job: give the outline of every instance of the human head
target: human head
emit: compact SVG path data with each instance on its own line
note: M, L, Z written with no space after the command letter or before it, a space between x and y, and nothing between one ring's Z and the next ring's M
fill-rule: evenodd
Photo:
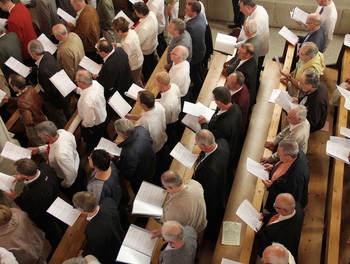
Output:
M295 140L285 139L281 141L280 140L277 151L280 161L285 162L289 162L297 158L299 152L299 148L297 143Z
M155 98L153 94L149 91L145 90L146 91L140 91L138 94L139 101L143 110L146 106L146 109L153 109L153 108L155 104Z
M0 204L0 226L6 225L11 219L12 217L12 212L10 208L4 205Z
M110 158L109 153L102 149L94 149L88 158L89 164L89 166L102 171L106 171L109 169L110 165Z
M301 61L308 61L313 58L317 55L319 50L318 49L317 45L313 42L304 42L300 48L298 54Z
M256 7L255 1L253 0L240 0L239 2L240 10L244 15L249 16L250 16L255 9Z
M35 129L38 135L44 142L49 143L52 138L57 136L57 128L55 124L51 121L44 121L35 126Z
M250 59L250 58L254 56L254 46L252 44L248 43L245 43L241 45L238 50L238 57L242 60Z
M210 131L206 129L203 129L197 132L195 137L196 143L201 150L201 151L206 152L210 152L215 149L216 145L215 139L214 135Z
M96 198L93 193L85 191L81 191L83 192L79 192L74 195L72 200L75 208L76 208L83 213L92 213L96 210L97 206L97 203Z
M244 31L247 37L249 38L257 34L257 23L255 19L250 19L252 20L247 20L244 24Z
M183 242L183 226L179 223L176 221L168 221L164 223L161 229L162 236L165 241L169 243L169 245L173 248L177 248L177 246L178 244Z
M168 25L168 32L174 37L175 37L181 34L185 31L186 25L184 21L184 20L177 18L173 18L175 19L171 19L170 23Z
M183 184L181 176L175 171L169 170L167 171L165 171L161 176L161 182L166 191L171 194L177 192Z
M64 24L57 24L52 27L52 33L58 41L62 41L68 38L68 31Z
M226 80L225 87L232 91L235 91L239 89L243 86L245 79L245 78L242 72L238 71L231 73L227 78Z
M177 64L187 59L188 55L189 55L188 48L184 46L180 45L178 46L176 46L170 53L170 57L172 61L176 64Z
M138 18L143 18L149 14L149 9L146 4L142 1L140 1L133 4L133 9L135 13Z
M262 256L262 260L264 264L288 264L289 262L289 255L288 251L282 244L278 243L273 243L273 244L265 248L265 249Z
M156 84L159 89L159 90L161 93L165 92L169 90L171 86L170 85L170 77L168 73L164 71L157 73L155 79Z
M316 0L317 4L320 6L326 6L330 4L332 0Z
M88 264L88 262L84 257L80 256L78 257L74 257L64 261L63 264Z
M97 51L102 58L104 58L110 54L112 52L113 48L112 44L107 40L103 39L104 40L99 40L97 44Z
M128 32L129 28L129 22L123 17L118 17L117 19L113 20L114 30L115 28L116 33L120 36L124 33Z
M304 72L300 78L300 86L301 90L305 92L309 92L313 91L318 88L318 87L320 84L319 75L313 72L309 71L305 72Z
M124 139L128 138L129 137L134 133L135 129L135 125L129 120L124 118L120 118L114 122L114 126L116 133L122 137Z
M304 122L306 120L307 112L307 108L303 105L298 105L300 104L293 106L288 112L287 118L286 119L287 123L294 125Z
M309 14L306 20L306 26L308 31L318 30L321 24L321 15L317 13L311 13L313 14Z
M39 40L35 39L33 40L31 40L28 44L28 51L30 55L34 60L38 60L43 55L45 51L43 45Z
M25 89L26 87L26 80L23 76L14 73L9 76L9 83L11 87L15 92L19 92Z
M76 12L78 12L83 9L86 5L85 0L70 0L71 5Z
M196 16L200 14L201 10L201 6L199 2L197 1L188 1L186 5L185 12L186 15L191 18Z
M18 160L13 164L17 173L25 177L26 178L36 176L37 172L37 166L33 160L27 158L23 158Z
M9 12L10 8L14 5L12 1L10 0L0 0L0 7L3 11L8 12Z
M76 76L75 80L79 88L84 89L85 89L91 86L92 84L92 75L89 71L85 70L78 70L76 74Z
M231 103L231 95L228 88L226 87L221 86L214 88L213 92L212 90L213 97L216 103L221 110L222 106L223 105L227 105Z
M295 208L295 200L293 196L289 193L281 193L276 197L274 205L273 205L276 210L280 215L284 216L289 215L293 213Z

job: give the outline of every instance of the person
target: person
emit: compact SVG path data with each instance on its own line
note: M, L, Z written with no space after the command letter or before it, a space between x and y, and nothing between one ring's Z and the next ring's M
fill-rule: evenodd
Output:
M244 84L245 78L242 72L238 71L236 71L232 73L226 78L225 87L226 87L230 90L231 98L231 103L234 104L236 103L240 108L242 114L242 118L241 133L244 136L248 127L249 122L250 104L250 96L249 91L246 85Z
M70 258L70 259L64 261L63 264L101 264L97 259L97 258L91 255L86 255L88 256L82 257L82 256Z
M102 203L105 198L108 197L112 198L118 207L122 196L122 190L119 182L118 171L114 163L111 163L109 153L104 150L100 149L95 149L88 158L89 166L95 170L91 174L91 176L87 186L87 190L95 195L98 204Z
M329 101L329 105L334 106L339 106L339 102L340 100L341 94L336 85L335 88L332 93ZM349 91L350 91L350 78L347 78L345 81L338 85L340 86L340 87L345 89Z
M37 35L34 29L31 14L27 8L20 2L15 4L10 0L0 0L0 8L6 12L10 13L7 20L7 24L8 32L12 32L16 33L19 39L21 45L22 59L26 62L31 59L27 48L30 41L36 39Z
M117 134L121 137L123 141L118 143L118 147L122 149L120 157L113 160L115 162L120 174L120 177L122 177L130 182L132 189L135 194L137 193L143 181L153 182L153 177L155 169L156 159L153 149L153 141L148 130L141 126L136 126L129 120L122 118L114 121L114 127Z
M208 238L216 240L219 233L224 212L223 202L224 202L224 192L226 184L227 167L228 165L230 151L229 150L229 146L226 140L222 138L216 140L213 135L209 130L203 129L196 133L195 139L197 146L200 148L201 152L197 161L197 164L194 171L193 178L202 185L204 192L204 197L206 205L208 224L204 235Z
M78 70L76 77L76 82L78 86L77 92L80 96L77 105L78 114L82 120L81 126L82 132L82 136L86 144L87 152L91 152L97 145L101 137L107 137L106 125L105 121L107 116L106 105L106 101L102 91L104 91L103 86L96 81L92 79L92 74L85 70Z
M277 135L274 141L265 141L264 147L274 151L277 146L282 140L287 139L293 140L297 142L299 149L305 153L307 153L308 143L310 131L310 124L307 118L307 108L302 105L294 105L288 112L286 117L286 121L288 125ZM278 153L276 152L269 157L265 157L261 159L261 163L267 163L274 164L279 161Z
M85 55L91 59L98 63L101 62L96 52L95 45L98 41L100 37L100 27L98 14L95 8L90 5L91 4L86 4L84 0L70 0L72 6L77 13L76 24L68 23L66 25L70 30L72 32L76 33L81 39L84 47Z
M52 39L53 35L52 34L52 27L57 24L60 23L60 19L57 13L57 8L56 1L52 0L36 0L35 2L36 12L40 30L43 34L45 34L47 38Z
M45 51L42 43L38 40L31 40L28 45L28 51L30 55L37 63L37 70L38 82L44 92L43 93L44 104L45 112L48 117L48 119L54 122L58 128L64 128L67 122L67 117L70 117L69 108L70 96L64 97L62 95L57 89L54 85L49 79L55 74L61 70L56 60L53 55Z
M33 87L29 85L27 87L25 78L20 75L16 74L11 74L9 78L9 83L14 92L17 94L17 97L10 97L6 95L3 100L3 102L16 103L21 117L21 122L23 123L25 130L30 146L38 146L43 144L43 142L38 136L35 131L34 126L48 119L45 115L42 110L43 102L42 98L38 94Z
M300 78L300 88L304 93L304 95L298 98L298 103L306 106L308 110L307 114L307 118L310 123L310 133L312 133L323 128L326 122L328 113L327 109L328 107L328 91L326 85L319 80L319 75L311 71L310 72L306 71Z
M204 80L204 70L202 64L202 62L206 54L205 36L206 28L206 23L203 15L201 12L201 4L197 1L188 1L185 9L185 13L188 18L186 22L186 29L190 35L192 40L192 56L190 64L190 74L193 85L191 92L191 97L192 101L196 100L199 94L203 84Z
M117 90L122 96L126 92L133 83L133 80L129 64L127 53L121 48L114 48L110 42L106 40L100 40L97 44L97 51L103 60L104 62L100 71L96 79L104 88L104 95L107 101Z
M146 4L142 2L136 2L133 6L134 11L140 22L135 28L135 32L136 32L139 38L141 49L144 56L144 61L142 71L144 79L144 83L146 83L150 77L153 71L157 64L157 60L155 56L155 51L157 47L158 39L157 41L158 29L158 24L157 19L154 13L150 11Z
M324 29L321 25L321 15L317 13L312 13L307 16L306 23L307 35L305 36L298 35L299 41L299 43L310 42L312 42L316 44L319 50L319 51L323 53L325 48L325 33Z
M17 208L10 208L4 205L0 205L0 247L4 247L14 254L17 261L22 264L27 264L38 263L39 260L43 260L44 239L45 235L44 232L37 227L35 225L29 218L27 214L21 210ZM0 257L1 262L4 260Z
M117 34L121 38L121 42L116 45L122 48L126 52L128 56L128 60L132 76L135 83L139 86L143 88L144 86L142 80L142 67L144 59L141 48L139 39L137 33L133 29L129 29L129 22L123 17L119 17L113 21L114 28Z
M99 0L96 8L99 18L100 26L100 30L101 34L105 39L111 43L115 42L116 40L115 32L114 31L113 22L112 22L115 16L115 12L113 2L112 0Z
M14 190L10 190L10 192L4 192L9 198L13 199L20 209L27 213L29 217L39 228L45 232L45 236L50 243L53 250L56 248L59 243L62 236L62 232L57 226L55 218L47 212L47 210L59 195L59 185L54 171L48 164L42 163L37 166L33 160L26 158L17 160L14 164L15 170L17 175L14 177L14 181L24 181L25 187L19 196Z
M186 59L189 62L191 62L192 54L192 40L190 35L186 29L186 24L184 20L177 18L173 18L170 22L168 26L168 31L172 37L172 38L169 43L167 53L167 59L168 67L169 69L172 62L171 57L171 53L176 46L182 46L186 47L188 51L188 55Z
M232 28L232 29L237 27L239 28L243 25L244 19L245 18L244 14L240 11L239 0L232 0L233 11L234 15L233 24L229 24L228 27L228 28Z
M241 30L244 30L245 34L247 37L247 39L243 40L242 41L237 43L236 46L239 46L244 43L249 43L253 45L254 49L254 58L256 62L256 65L258 65L259 59L260 49L262 45L262 40L260 35L258 35L257 30L258 30L257 25L257 21L254 19L249 19L251 20L247 20L244 24L244 28Z
M298 259L298 248L300 240L302 226L303 224L304 214L299 203L295 201L292 195L288 193L281 193L276 198L274 202L274 206L277 212L277 213L264 214L261 220L263 224L259 231L255 234L258 244L258 251L260 256L262 256L263 251L274 242L282 243L291 253L295 259Z
M168 170L163 173L161 177L161 182L169 196L169 197L165 202L163 206L163 215L161 219L162 223L172 220L179 222L182 226L190 226L194 228L198 234L202 232L207 227L206 211L206 207L203 193L203 189L200 183L194 180L189 180L187 184L183 183L181 176L175 171Z
M98 205L95 196L89 192L78 192L73 197L73 205L80 211L82 215L87 217L88 223L85 229L86 244L82 252L82 256L93 255L102 263L109 264L115 263L116 258L125 235L120 223L118 208L113 199L108 197L106 198Z
M238 55L227 62L224 63L222 74L226 77L235 71L239 71L242 72L245 78L245 83L249 91L250 97L250 105L252 106L256 103L257 89L257 82L256 84L257 76L257 67L256 62L254 58L254 54L255 54L253 45L249 43L244 43L239 47L238 51Z
M295 261L289 250L279 243L273 243L272 245L265 248L262 255L262 260L264 264L269 264L267 263L276 264L295 264Z
M57 24L52 27L52 32L55 37L59 42L57 46L57 61L59 65L67 74L72 81L74 81L76 72L79 68L79 64L85 55L84 48L83 44L80 38L76 33L72 32L68 32L67 28L62 24Z
M316 0L318 6L315 12L321 15L322 22L321 24L323 27L325 31L325 44L324 51L328 47L333 38L333 35L337 20L338 15L336 7L334 1L330 0Z
M169 20L170 22L173 18L174 19L178 18L179 4L179 0L167 0L163 3L165 4L164 8L165 22L165 30L164 30L166 38L168 36L167 33L167 28L169 24Z
M32 152L32 155L39 154L46 154L48 163L54 170L60 182L61 190L70 200L76 192L86 189L86 176L85 171L81 168L79 155L77 151L77 146L75 138L73 134L63 129L58 130L55 124L50 121L45 121L36 125L35 129L38 135L47 145L44 145L37 148L31 148Z
M196 254L197 246L197 234L193 227L189 226L183 226L176 221L168 221L162 224L160 233L166 243L162 248L159 257L159 263L165 264L186 263L194 263ZM154 231L153 238L158 236L159 231Z
M300 81L300 78L304 72L309 71L315 72L319 75L323 75L323 70L325 69L324 58L323 54L319 51L316 44L312 42L304 42L300 48L298 52L299 58L298 62L297 62L295 70L288 74L287 74L280 70L281 76L282 74L281 82L287 84L288 93L292 96L297 96L299 88L298 82Z
M274 165L266 163L264 166L266 170L270 173L270 180L262 180L269 193L265 205L265 209L270 212L275 212L276 209L273 204L278 194L285 192L290 193L296 201L300 203L302 208L305 208L308 202L308 194L309 172L308 160L305 154L300 150L296 141L285 139L279 143L277 151L280 161Z

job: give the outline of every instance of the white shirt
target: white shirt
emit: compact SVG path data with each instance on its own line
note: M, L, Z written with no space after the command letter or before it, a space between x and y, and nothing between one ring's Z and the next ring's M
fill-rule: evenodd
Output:
M151 10L148 15L144 18L140 19L140 23L136 26L135 31L138 35L142 52L145 55L149 55L155 51L158 43L157 34L158 36L158 23L155 15Z
M165 25L164 6L164 0L149 0L146 4L150 11L152 11L156 16L156 17L158 24L158 34L162 33L164 31Z
M134 30L130 29L129 30L127 35L121 42L121 46L128 56L130 69L133 71L138 69L142 66L144 59L141 49L139 38L137 34Z
M181 97L185 96L187 94L190 84L191 81L190 76L190 66L189 62L185 60L185 61L175 65L174 63L169 72L170 79L171 83L172 83L176 84L179 88Z
M155 107L151 110L143 113L141 118L140 118L136 124L137 125L141 126L148 130L153 141L153 149L156 154L163 146L167 140L166 127L166 119L165 110L163 106L159 103L155 101Z
M333 0L328 6L325 6L321 15L321 24L323 27L325 31L325 50L333 38L333 33L336 25L338 13L336 7ZM315 13L319 13L322 7L323 6L318 6L318 7L315 12Z
M77 92L81 95L78 101L77 105L78 113L82 120L82 127L92 127L100 124L104 122L106 118L107 114L106 109L106 102L104 96L104 90L103 86L98 83L97 81L93 80L91 86L83 90L79 88Z
M246 21L250 20L255 19L257 23L257 34L260 35L262 41L260 42L262 43L259 56L264 56L268 53L269 49L269 17L267 11L262 6L258 5L256 5L256 9L253 11L251 15L247 17ZM243 27L238 38L238 41L246 40L248 38L247 37L244 32L244 31Z
M161 97L158 101L164 108L165 109L166 119L166 124L170 124L176 122L178 119L179 114L181 111L181 103L179 87L175 84L171 83L170 86L171 86L169 90L161 93Z
M63 129L59 129L58 132L59 137L54 143L50 144L50 150L48 158L49 164L54 170L59 178L63 180L61 183L62 187L68 188L75 182L78 172L79 165L80 159L78 153L76 149L76 143L75 138L73 134ZM46 152L47 145L39 147L40 154Z
M6 249L2 247L0 247L0 264L18 264L18 263L12 252L11 252Z

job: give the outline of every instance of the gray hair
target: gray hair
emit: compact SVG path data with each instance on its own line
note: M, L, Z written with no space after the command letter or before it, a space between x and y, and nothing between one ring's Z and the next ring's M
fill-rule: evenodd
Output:
M39 40L35 39L35 40L30 41L28 45L28 48L29 52L33 53L37 55L41 55L44 54L45 51L43 45Z
M307 114L307 108L306 106L297 104L297 105L294 106L290 109L295 109L296 111L296 117L303 121L306 120Z
M185 31L186 25L184 21L184 20L177 18L173 18L175 19L171 19L170 23L174 25L174 29L180 34L181 34Z
M92 83L92 75L89 71L83 70L78 70L76 74L76 81L79 81L87 85L91 85Z
M134 132L135 130L135 126L131 121L127 119L122 118L120 119L119 119L114 122L114 126L115 130L118 134L121 133L125 135L127 137L131 136Z
M181 176L175 171L170 170L166 171L161 175L161 179L164 185L166 185L172 187L180 187L182 184L182 180Z
M303 45L301 46L306 48L306 50L305 54L311 57L312 58L313 58L318 54L319 50L317 46L314 42L306 42L302 44Z
M320 79L318 74L314 72L310 71L308 71L303 74L305 78L305 84L310 85L315 88L317 88L320 84Z
M278 147L283 149L284 155L291 156L292 158L296 158L299 152L299 147L296 141L294 140L284 139L286 140L282 140L279 144Z
M57 24L53 26L52 31L54 35L57 35L64 36L68 34L68 31L65 25L61 24Z
M196 133L196 140L197 144L203 144L205 146L209 146L215 143L215 138L213 134L208 130L206 129L202 129Z
M93 193L85 191L82 191L75 194L74 195L72 200L74 205L77 209L79 209L84 212L88 212L89 213L94 212L97 206L97 201L95 196Z
M248 31L251 34L256 34L257 32L257 21L254 19L250 20L247 20L244 24L244 29Z
M179 223L176 221L168 221L164 223L161 230L162 236L163 237L165 241L178 242L182 240L183 240L183 226Z
M187 59L189 55L189 52L187 47L180 45L179 45L174 48L178 48L178 54L177 54L181 59L183 61Z
M234 77L235 75L236 79L236 84L240 86L242 86L244 84L245 78L242 72L238 71L236 71L232 73L228 76L230 77Z
M51 121L43 121L35 126L35 129L38 134L42 134L53 137L57 135L57 128L55 124Z

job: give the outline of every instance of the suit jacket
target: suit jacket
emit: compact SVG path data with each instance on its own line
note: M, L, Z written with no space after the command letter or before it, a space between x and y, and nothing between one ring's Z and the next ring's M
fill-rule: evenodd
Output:
M65 105L63 96L61 94L49 79L51 77L59 71L61 70L55 58L49 52L45 52L40 62L38 69L38 82L44 91L43 95L44 99L45 100L50 101L56 108L60 108L61 109Z
M259 255L262 256L264 249L272 244L272 242L277 242L283 244L291 253L294 257L297 262L298 258L298 249L301 233L302 226L303 224L304 214L299 203L297 201L295 210L296 212L294 216L286 220L281 221L273 224L267 225L271 217L275 215L275 213L264 216L264 221L263 225L260 230L256 233L256 237L258 241L258 247Z
M186 29L190 35L192 40L192 54L191 65L194 65L200 63L203 59L206 53L205 39L206 25L205 19L201 13L186 22Z
M277 196L282 193L290 193L294 197L295 201L299 202L304 209L308 202L308 193L309 173L308 160L305 154L300 150L296 159L292 164L285 174L273 182L271 186L267 188L269 194L266 202L265 207L269 212L275 212L273 205Z
M242 118L241 133L244 134L247 128L248 123L248 119L250 106L250 94L248 89L246 85L244 83L243 86L241 90L231 96L231 101L232 103L236 103L240 108L242 114Z
M13 71L5 65L5 63L11 56L18 60L18 61L22 62L22 59L21 44L17 35L13 32L9 32L0 38L0 68L1 68L6 79L7 81L9 76Z
M128 56L125 51L121 48L115 48L115 51L108 57L106 61L103 65L101 71L96 79L104 88L104 92L106 100L113 95L115 91L119 91L119 92L123 97L125 92L126 92L132 84L133 80L128 60Z
M324 53L325 43L325 32L323 27L321 25L320 28L317 30L307 34L306 36L298 36L299 38L299 43L303 44L305 42L312 42L316 44L320 52Z

